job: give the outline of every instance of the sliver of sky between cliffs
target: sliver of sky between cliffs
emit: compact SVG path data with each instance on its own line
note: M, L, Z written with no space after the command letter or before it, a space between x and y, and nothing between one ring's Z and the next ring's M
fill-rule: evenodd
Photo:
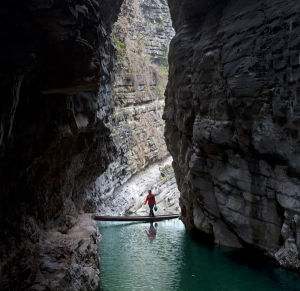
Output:
M195 240L189 231L187 231L181 221L176 219L167 221L159 222L151 228L150 223L136 223L102 222L98 225L103 238L100 247L101 271L101 291L132 291L139 290L146 291L150 290L161 291L194 291L198 290L209 291L253 291L300 290L300 278L297 274L276 266L271 261L260 255L255 255L231 249L202 244Z

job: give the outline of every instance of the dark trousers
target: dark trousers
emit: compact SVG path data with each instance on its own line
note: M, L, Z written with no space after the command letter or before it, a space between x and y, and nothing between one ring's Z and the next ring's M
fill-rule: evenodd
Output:
M154 205L149 205L150 211L149 215L150 217L154 217L154 214L153 209Z

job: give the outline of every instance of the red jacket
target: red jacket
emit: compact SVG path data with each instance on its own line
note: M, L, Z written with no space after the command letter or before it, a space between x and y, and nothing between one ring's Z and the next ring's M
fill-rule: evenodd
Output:
M154 194L148 194L144 204L146 204L148 200L148 204L151 205L156 205L155 196Z

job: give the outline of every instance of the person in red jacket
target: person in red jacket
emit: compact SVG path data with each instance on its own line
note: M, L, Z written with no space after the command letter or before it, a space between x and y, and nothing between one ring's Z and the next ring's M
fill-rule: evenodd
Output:
M144 204L146 204L148 200L148 203L150 210L149 216L151 217L155 217L154 216L153 208L155 204L156 206L155 196L152 192L151 194L151 190L148 191L149 194L147 196Z

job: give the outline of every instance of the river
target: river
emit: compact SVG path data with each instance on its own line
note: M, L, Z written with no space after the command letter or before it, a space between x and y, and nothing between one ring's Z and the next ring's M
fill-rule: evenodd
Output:
M285 270L276 266L263 256L256 253L252 254L241 251L213 246L207 243L198 243L191 233L187 231L180 220L176 219L153 224L147 223L136 223L104 222L99 223L100 231L103 237L100 247L101 269L101 291L132 291L139 290L146 291L150 290L161 291L237 291L300 290L300 277L296 274Z

